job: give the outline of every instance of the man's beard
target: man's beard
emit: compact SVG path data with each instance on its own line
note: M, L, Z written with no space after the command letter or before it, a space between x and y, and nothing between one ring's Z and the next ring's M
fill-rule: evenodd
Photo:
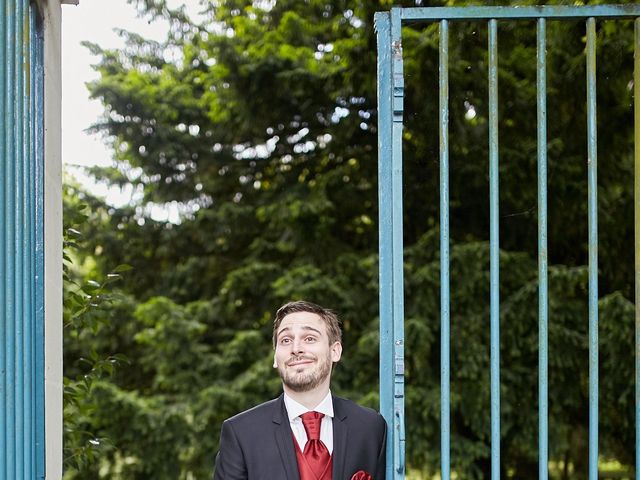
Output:
M309 371L301 374L296 372L296 367L288 368L285 366L280 366L278 370L284 385L293 391L298 393L311 391L322 383L326 378L330 376L332 364L330 354L323 360L319 360L315 367ZM316 357L302 355L302 356L290 358L287 363L298 361L302 359L316 360Z

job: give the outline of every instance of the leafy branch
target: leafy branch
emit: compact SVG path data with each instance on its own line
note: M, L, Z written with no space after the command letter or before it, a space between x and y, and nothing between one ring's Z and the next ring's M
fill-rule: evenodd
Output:
M108 321L107 309L115 295L112 291L113 284L121 278L121 274L131 269L130 265L120 265L107 274L101 282L89 278L73 266L75 258L83 248L83 234L75 227L84 224L90 217L85 212L89 207L85 204L67 205L65 212L65 226L63 242L64 322L66 348L72 342L78 342L81 337L88 334L95 336ZM115 447L108 438L98 436L87 428L91 423L90 419L96 407L92 397L92 388L97 381L106 376L112 376L117 366L127 362L126 356L120 354L102 355L93 346L90 351L78 358L76 363L80 366L80 373L72 377L64 375L63 407L64 425L64 466L68 473L79 470L95 462L102 453Z

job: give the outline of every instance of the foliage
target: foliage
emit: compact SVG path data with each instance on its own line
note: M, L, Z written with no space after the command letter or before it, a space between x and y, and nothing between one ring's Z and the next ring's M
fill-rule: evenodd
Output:
M132 364L96 384L96 407L89 421L95 431L112 439L117 448L105 453L101 464L85 466L82 478L144 479L206 478L211 474L222 419L279 393L279 379L271 372L270 323L275 308L291 298L304 298L333 307L343 315L345 355L335 374L333 390L370 405L377 406L378 340L376 90L374 12L388 9L391 2L322 0L268 2L240 0L202 3L203 21L190 20L184 12L172 12L162 0L137 1L144 15L172 17L172 30L163 44L123 32L128 46L120 52L87 45L100 58L90 92L105 105L105 116L94 126L114 147L114 167L92 171L109 184L132 183L144 196L138 204L116 209L87 196L86 237L94 253L81 255L102 276L116 263L135 266L120 284L124 294L108 306L110 319L93 338L79 338L79 345L95 347L97 354L121 350ZM483 22L451 24L450 63L452 358L452 463L461 478L489 478L488 276L487 31ZM550 324L550 443L552 460L573 463L573 478L584 478L588 393L586 172L584 26L577 22L548 22ZM535 28L533 24L500 22L500 113L501 379L503 476L535 478L537 470L537 219L535 103ZM410 25L403 30L406 85L404 145L404 226L408 461L411 467L432 475L439 466L439 295L437 85L438 25ZM632 288L632 124L631 116L632 24L601 21L598 25L599 160L601 393L601 453L632 466L633 405ZM172 204L181 209L180 222L153 220L149 206Z
M78 230L88 217L86 213L87 207L75 196L73 187L67 186L64 193L64 262L63 266L64 296L64 325L66 356L63 399L64 411L64 462L66 473L65 478L76 478L75 474L84 470L96 462L103 453L111 449L112 445L108 437L96 435L92 421L95 416L97 406L95 402L94 392L95 386L101 379L113 375L116 366L126 361L126 357L120 354L106 355L98 353L96 348L90 344L80 351L67 347L80 344L81 339L94 338L98 335L107 320L104 316L105 307L113 301L112 284L120 278L120 274L130 269L129 265L121 265L106 275L105 279L99 282L75 268L73 259L74 255L82 251L83 245L82 233Z

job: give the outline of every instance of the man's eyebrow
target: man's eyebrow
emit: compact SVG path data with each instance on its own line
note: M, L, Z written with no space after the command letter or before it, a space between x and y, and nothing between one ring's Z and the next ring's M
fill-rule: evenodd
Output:
M301 327L305 330L312 331L320 335L322 335L321 334L320 330L317 329L312 327L306 326Z
M301 328L308 331L312 331L318 334L318 335L322 335L321 331L313 327L307 326L302 326ZM277 337L278 337L284 332L289 331L292 329L289 327L284 327L277 333Z
M283 328L277 332L277 336L279 337L281 333L285 332L291 329L289 327L285 327Z

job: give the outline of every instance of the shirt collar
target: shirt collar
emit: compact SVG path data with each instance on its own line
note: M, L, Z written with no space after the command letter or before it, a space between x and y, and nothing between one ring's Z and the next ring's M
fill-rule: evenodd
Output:
M290 422L301 415L309 411L314 411L322 413L326 416L333 418L334 416L332 397L330 390L322 401L312 410L309 409L295 400L285 393L284 394L284 400L288 417Z

